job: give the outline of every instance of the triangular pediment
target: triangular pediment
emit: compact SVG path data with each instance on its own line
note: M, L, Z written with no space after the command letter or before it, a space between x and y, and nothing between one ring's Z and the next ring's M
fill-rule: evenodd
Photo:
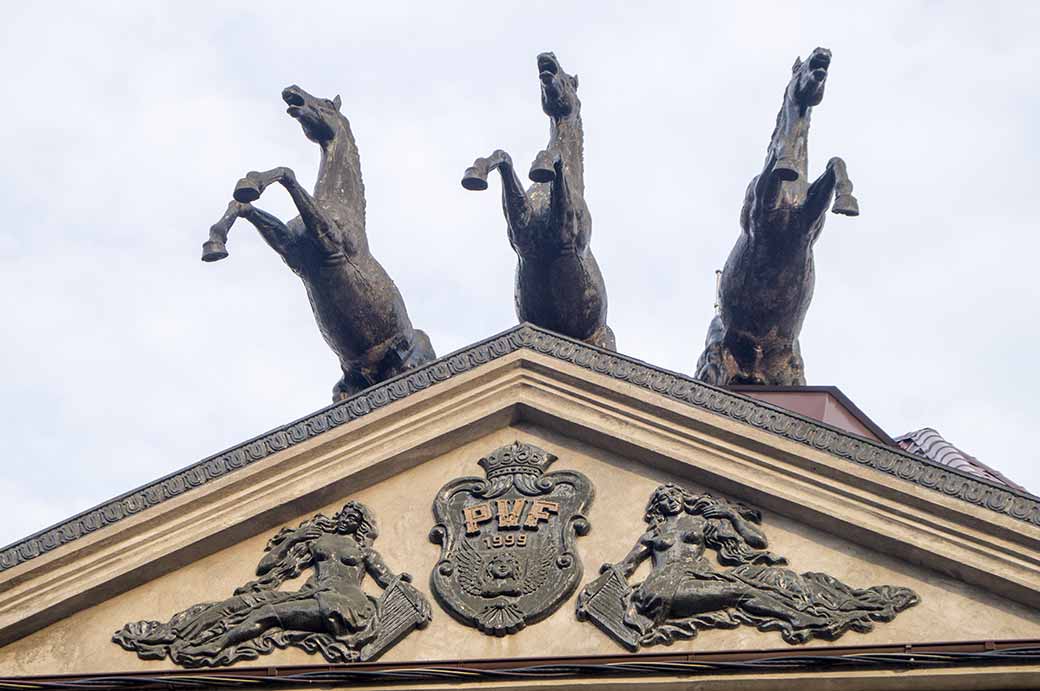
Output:
M221 599L252 578L269 539L282 526L296 526L319 512L330 515L351 497L371 508L382 529L376 547L393 569L414 574L414 586L434 603L431 625L406 637L380 659L390 662L448 659L625 654L625 650L595 625L575 619L576 591L545 619L503 639L487 635L450 617L430 593L429 575L438 561L438 547L429 541L434 494L452 479L483 474L477 460L514 441L536 445L559 458L552 469L583 473L596 493L586 514L591 530L576 541L587 584L603 562L619 562L647 528L642 516L653 489L668 482L755 508L772 552L785 557L795 572L821 572L859 589L882 584L912 589L921 602L868 633L847 632L839 645L923 644L943 640L1040 639L1040 535L1037 498L929 462L891 447L768 404L523 325L199 463L10 547L0 559L0 669L9 674L79 673L174 669L168 660L141 660L110 642L112 631L133 620L162 619L194 603ZM775 648L787 645L778 633L745 625L708 631L669 650L691 651ZM321 661L293 647L263 657L263 665L303 665ZM809 648L834 646L827 640L811 640ZM646 576L644 563L632 582Z

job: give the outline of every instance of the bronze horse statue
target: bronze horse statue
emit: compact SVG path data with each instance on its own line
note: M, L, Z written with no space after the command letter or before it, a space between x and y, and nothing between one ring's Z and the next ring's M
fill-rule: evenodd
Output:
M838 214L853 216L860 214L843 159L831 157L822 176L809 184L807 144L812 108L822 101L832 54L826 49L816 48L806 61L795 61L768 150L765 167L748 185L740 219L741 233L725 264L719 287L719 312L710 325L705 350L698 363L696 378L711 384L805 385L805 377L798 337L815 288L813 246L823 229L827 208Z
M202 260L210 262L225 258L228 231L237 218L244 218L255 226L263 238L303 281L320 331L340 361L343 375L332 391L336 401L436 358L426 333L413 328L399 290L369 249L365 226L365 198L357 147L347 118L340 112L341 99L316 98L294 84L281 92L289 115L299 122L306 137L321 147L321 162L313 195L300 186L293 171L286 167L247 174L236 186L232 201L219 221L211 227L209 240L203 244ZM269 185L278 182L288 191L300 215L286 223L252 205Z
M538 153L528 175L534 184L525 191L506 152L498 149L486 158L479 158L465 172L461 185L468 190L486 190L488 172L497 168L502 177L503 205L509 240L518 257L515 293L516 312L519 319L606 349L615 350L615 336L607 324L607 299L604 280L590 248L591 217L584 199L583 164L583 130L577 93L578 78L565 73L553 53L541 53L537 58L543 110L550 120L550 137L546 149Z

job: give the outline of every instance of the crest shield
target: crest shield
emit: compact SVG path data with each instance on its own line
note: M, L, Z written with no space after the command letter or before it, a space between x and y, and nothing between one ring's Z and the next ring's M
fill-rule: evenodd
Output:
M577 471L544 472L557 457L535 446L514 441L479 460L487 479L472 476L455 479L441 488L434 501L433 510L436 522L429 539L441 545L441 557L431 573L431 588L440 605L455 618L490 635L505 636L547 617L574 592L582 574L582 565L574 547L576 536L587 534L590 526L584 515L593 499L593 488L587 477Z

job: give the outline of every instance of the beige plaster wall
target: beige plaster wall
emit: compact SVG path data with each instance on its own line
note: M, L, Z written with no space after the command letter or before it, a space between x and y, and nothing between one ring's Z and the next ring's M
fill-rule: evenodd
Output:
M440 547L428 541L433 495L446 481L465 475L482 475L476 459L515 438L534 443L560 456L553 468L580 470L592 480L597 495L588 515L593 529L577 543L585 569L584 583L593 578L602 562L620 560L643 531L642 512L650 492L666 480L682 482L695 491L707 489L611 453L527 424L499 430L352 495L375 511L381 535L374 545L393 570L413 573L415 585L433 602L434 617L428 629L413 632L382 658L386 661L406 661L620 653L624 650L590 624L575 620L573 597L545 620L514 635L497 640L456 622L429 595L428 576L438 557ZM868 634L847 633L835 645L850 645L990 639L1040 638L1040 613L962 583L850 543L771 512L764 512L763 526L772 550L786 556L796 571L823 571L855 587L883 584L909 586L919 593L923 602ZM166 618L197 602L223 599L252 576L272 531L268 531L74 615L0 649L0 676L159 670L174 668L169 661L143 661L109 641L112 633L130 620ZM694 640L680 642L667 649L673 652L787 647L778 634L744 628L704 631ZM320 664L322 659L295 649L275 652L250 665ZM341 499L322 510L329 515L343 503ZM809 646L834 645L818 640Z

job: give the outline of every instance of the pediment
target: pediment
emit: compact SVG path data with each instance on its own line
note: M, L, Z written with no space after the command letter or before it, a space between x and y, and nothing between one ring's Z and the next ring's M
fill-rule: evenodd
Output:
M921 601L868 633L847 632L837 641L809 640L805 647L926 644L942 640L1040 639L1040 538L1036 500L735 393L727 392L524 325L216 456L39 535L5 552L0 575L0 668L10 675L172 670L169 660L143 660L111 643L112 633L130 620L163 619L193 604L223 598L253 578L267 541L283 526L295 526L319 513L332 515L350 498L369 506L382 529L375 547L393 569L414 574L413 586L434 604L430 625L406 636L379 659L388 662L625 654L602 629L575 618L576 591L544 619L503 637L490 636L450 616L431 593L429 577L440 551L428 536L435 520L431 510L436 490L455 478L482 474L476 461L515 441L536 445L557 457L553 469L583 473L595 490L587 515L590 531L576 540L585 585L595 578L601 563L618 563L646 530L643 511L653 490L668 482L748 506L759 512L769 551L784 556L793 572L821 572L855 588L884 585L912 589ZM695 638L674 641L670 653L789 647L777 632L742 625L703 631ZM263 657L263 665L314 665L321 660L292 647ZM649 567L643 562L631 582L645 578Z

